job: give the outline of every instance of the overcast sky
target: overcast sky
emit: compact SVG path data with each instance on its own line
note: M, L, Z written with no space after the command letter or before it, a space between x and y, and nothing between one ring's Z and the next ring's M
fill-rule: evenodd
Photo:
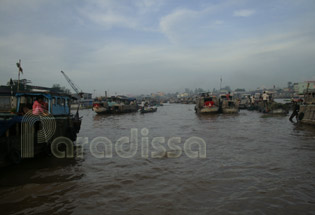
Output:
M161 91L166 92L183 91L185 87L193 89L199 87L207 89L219 88L221 75L223 79L223 85L252 89L263 86L285 86L288 81L298 82L308 80L315 80L315 0L167 0L65 0L61 1L41 0L0 0L0 64L1 84L5 84L11 78L17 79L17 71L16 62L21 58L24 71L22 78L30 79L34 85L51 86L55 83L71 88L59 71L63 70L81 90L102 95L106 89L111 94L137 94Z

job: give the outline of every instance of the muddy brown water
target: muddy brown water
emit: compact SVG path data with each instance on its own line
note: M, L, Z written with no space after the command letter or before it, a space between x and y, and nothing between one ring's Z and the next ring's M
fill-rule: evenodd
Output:
M59 159L52 157L45 157L26 161L19 165L2 169L0 175L0 204L1 214L315 214L315 128L303 125L297 125L290 123L287 116L269 117L257 112L243 110L237 115L199 116L195 114L193 105L167 104L154 113L141 114L136 113L106 116L97 115L90 110L82 110L83 120L79 137L87 137L90 144L95 137L105 137L112 142L112 157L96 158L87 144L83 147L84 155L73 159ZM115 146L117 140L123 136L131 137L131 128L138 129L138 144L140 144L143 136L140 130L147 128L149 145L147 158L142 155L140 146L135 155L129 158L123 158L116 153ZM184 142L191 137L202 138L206 144L206 158L190 158L183 149ZM151 153L159 152L163 155L163 146L166 152L175 152L167 146L167 141L173 137L181 137L181 142L177 145L181 147L181 156L175 158L165 155L156 159ZM159 150L151 145L153 137L164 137L166 142ZM197 152L198 148L195 143L190 150ZM101 143L96 150L105 151Z

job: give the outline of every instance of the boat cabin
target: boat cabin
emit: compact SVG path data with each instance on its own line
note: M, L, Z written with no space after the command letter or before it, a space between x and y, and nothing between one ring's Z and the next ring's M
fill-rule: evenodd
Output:
M55 115L69 115L70 111L71 99L76 99L66 94L54 94L47 92L24 92L22 93L16 93L17 104L16 105L16 113L20 115L23 115L30 110L32 110L32 107L35 101L40 97L42 98L45 104L47 104L47 110L50 114Z

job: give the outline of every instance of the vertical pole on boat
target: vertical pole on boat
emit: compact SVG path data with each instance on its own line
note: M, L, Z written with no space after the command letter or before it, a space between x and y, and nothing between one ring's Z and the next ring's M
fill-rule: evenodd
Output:
M19 92L20 80L20 72L18 72L18 81L17 92Z
M21 66L21 60L20 58L19 62L16 63L17 66L19 70L18 71L18 80L17 93L19 91L20 83L20 73L23 73L23 70Z
M11 109L12 109L14 105L13 104L13 82L11 77L10 81L11 93Z
M220 76L220 92L222 88L222 76Z

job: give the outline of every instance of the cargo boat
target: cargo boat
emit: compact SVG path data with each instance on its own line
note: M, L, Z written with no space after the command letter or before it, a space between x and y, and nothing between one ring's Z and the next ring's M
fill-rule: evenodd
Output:
M81 126L81 119L79 116L78 112L74 115L70 113L70 108L71 102L74 98L67 94L53 93L48 91L42 92L31 92L33 91L13 93L11 90L11 94L6 93L1 93L0 98L1 102L0 109L0 166L5 166L11 163L20 163L22 159L32 158L41 153L45 152L50 153L51 143L58 137L65 137L73 141L75 141ZM44 112L39 114L34 114L32 108L35 101L39 99L40 97L46 105L46 108Z
M219 113L220 109L220 104L216 96L211 94L212 93L201 93L199 97L197 98L195 108L196 113L201 114L215 114Z
M291 104L285 104L276 102L272 100L270 101L268 101L264 106L264 102L263 101L259 101L257 105L258 111L264 113L264 114L277 115L286 115L289 113L290 105Z
M124 96L111 96L113 97L96 99L93 103L93 111L97 113L98 114L114 114L125 113L134 112L138 111L138 107L137 102L135 98L131 98Z
M234 99L232 95L226 94L221 94L220 97L219 102L220 100L220 111L225 114L231 114L238 113L239 111L239 102Z
M300 105L298 118L301 123L312 125L315 125L315 90L313 89L311 90L307 90L307 91L304 95L304 100L303 104Z

